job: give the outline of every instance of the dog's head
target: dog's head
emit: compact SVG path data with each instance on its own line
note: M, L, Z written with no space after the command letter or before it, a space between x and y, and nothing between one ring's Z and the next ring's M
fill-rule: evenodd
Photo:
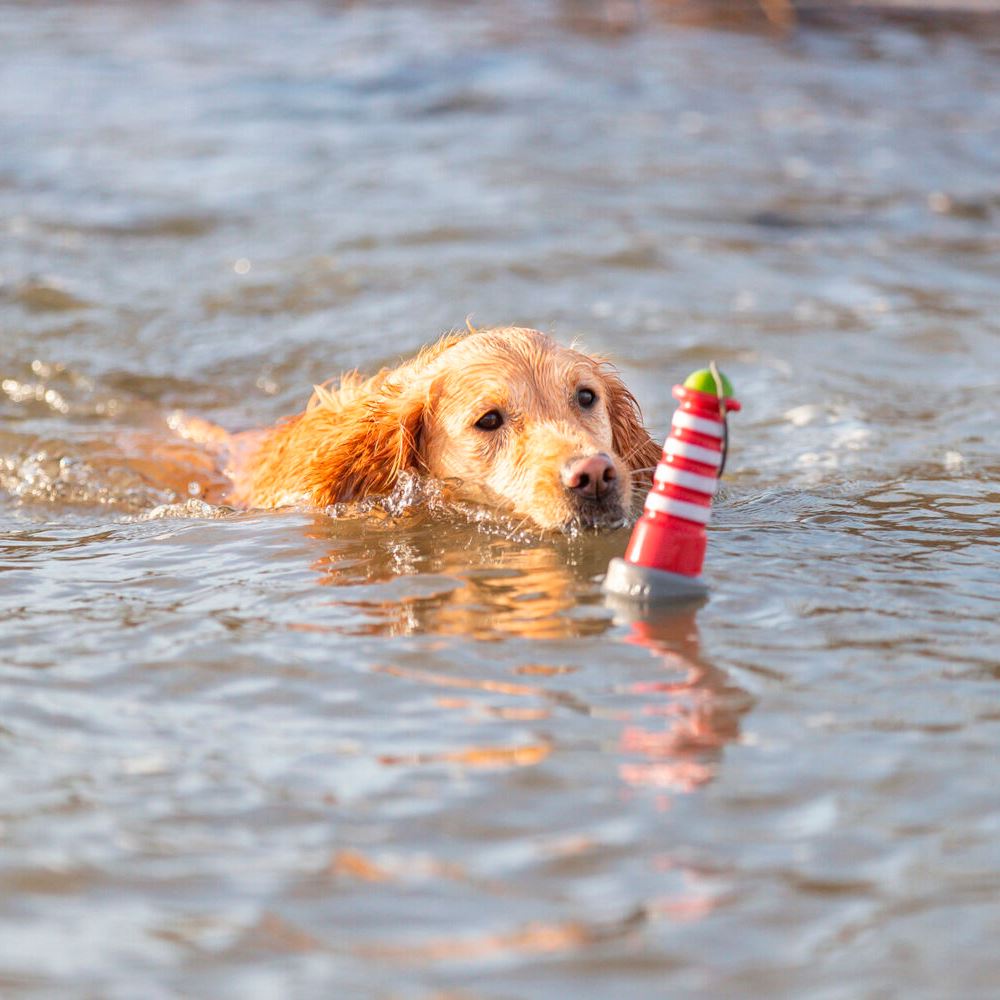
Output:
M634 480L641 475L647 483L661 452L643 427L637 403L612 367L603 360L560 345L539 331L508 327L447 337L398 369L384 371L367 382L350 378L290 427L280 451L308 450L311 460L296 483L315 503L324 504L390 490L404 468L445 481L453 497L487 505L547 528L616 527L632 514Z
M642 426L636 402L608 363L561 345L535 330L503 329L476 333L457 342L432 365L432 404L426 412L419 444L427 473L450 482L460 497L502 509L545 528L608 527L622 524L631 514L634 470L654 465L660 452Z

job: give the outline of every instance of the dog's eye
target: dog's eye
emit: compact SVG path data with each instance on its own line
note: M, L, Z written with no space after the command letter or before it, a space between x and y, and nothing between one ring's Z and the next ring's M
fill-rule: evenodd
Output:
M499 429L504 422L502 414L496 410L491 410L485 414L476 422L475 426L480 429L486 431L494 431Z
M577 401L580 407L584 409L588 409L593 406L597 399L596 393L592 390L588 388L580 388L577 392Z

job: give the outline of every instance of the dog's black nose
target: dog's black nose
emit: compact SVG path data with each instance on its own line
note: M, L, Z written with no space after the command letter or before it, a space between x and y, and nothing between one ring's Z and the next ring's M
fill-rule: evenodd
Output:
M601 499L613 486L617 473L612 459L604 453L597 453L587 457L574 459L567 462L562 471L561 478L565 487L582 497L593 499Z

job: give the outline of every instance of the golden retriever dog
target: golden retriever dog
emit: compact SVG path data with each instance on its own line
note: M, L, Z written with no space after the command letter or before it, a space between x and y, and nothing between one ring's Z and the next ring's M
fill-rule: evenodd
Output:
M560 345L542 332L521 328L500 328L448 335L407 362L367 378L355 372L343 376L337 386L317 386L305 410L266 430L230 435L202 421L179 419L173 426L183 436L224 453L231 488L224 501L237 506L267 508L298 504L318 507L390 492L404 470L444 482L447 498L492 507L544 529L617 528L631 517L637 480L647 483L662 451L643 427L638 404L608 361Z

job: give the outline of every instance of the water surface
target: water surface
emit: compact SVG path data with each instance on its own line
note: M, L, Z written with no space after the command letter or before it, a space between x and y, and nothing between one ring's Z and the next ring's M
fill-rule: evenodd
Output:
M571 4L0 4L0 991L4 996L461 998L757 996L995 996L1000 975L1000 810L996 789L1000 712L998 358L1000 44L996 24L877 19L802 25L790 36L679 23L645 7L638 22L604 24L604 7ZM710 538L708 604L636 624L603 603L598 579L628 535L541 538L428 500L418 483L363 511L238 513L206 506L186 481L167 491L142 475L145 445L178 407L235 428L263 425L303 405L313 384L343 369L391 364L472 315L475 323L533 325L615 356L658 434L669 425L671 384L713 357L731 374L743 403Z

